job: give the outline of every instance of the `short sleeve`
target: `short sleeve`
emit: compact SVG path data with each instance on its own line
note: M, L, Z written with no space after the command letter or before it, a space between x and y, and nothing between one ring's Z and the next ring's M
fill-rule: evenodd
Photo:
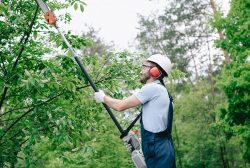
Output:
M154 94L154 87L153 87L150 85L147 85L143 86L140 90L135 93L134 92L134 97L135 95L137 99L143 104L147 102L152 99L152 98Z

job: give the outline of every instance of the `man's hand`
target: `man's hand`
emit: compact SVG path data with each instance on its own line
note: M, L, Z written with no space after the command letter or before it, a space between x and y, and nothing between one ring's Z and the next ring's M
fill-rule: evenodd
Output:
M126 147L128 151L132 152L131 138L131 135L129 134L127 135L124 137L123 137L122 141L123 139L124 144Z
M100 91L94 93L94 97L97 102L99 103L103 103L104 102L104 98L105 94L102 90L98 90Z
M139 150L140 148L140 141L136 136L132 134L129 134L123 138L124 144L128 150L132 152L132 150Z

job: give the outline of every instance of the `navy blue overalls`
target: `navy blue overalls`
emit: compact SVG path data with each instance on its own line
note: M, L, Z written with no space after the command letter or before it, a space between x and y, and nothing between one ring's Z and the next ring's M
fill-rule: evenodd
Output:
M167 129L164 131L157 133L153 133L148 131L144 129L143 123L141 118L141 131L142 145L142 149L144 156L146 162L147 168L174 168L176 167L175 160L174 146L173 145L171 133L172 132L173 112L173 103L172 105L173 100L171 96L169 96L170 100L168 116L168 122Z

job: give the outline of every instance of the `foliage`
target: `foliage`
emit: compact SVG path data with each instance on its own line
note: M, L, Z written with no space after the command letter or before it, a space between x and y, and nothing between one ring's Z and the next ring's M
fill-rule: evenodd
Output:
M221 75L218 79L218 85L224 92L228 99L228 107L221 109L221 119L225 121L226 126L230 128L229 137L234 136L238 136L241 140L243 152L243 157L245 161L250 162L250 134L249 130L250 126L250 98L249 94L250 82L250 65L248 60L250 52L250 24L249 20L250 18L249 1L243 0L239 1L231 1L231 8L227 17L219 19L215 21L215 26L219 26L225 33L226 38L217 42L218 47L226 49L229 53L232 61L230 65L224 65L223 70Z
M42 14L35 1L25 0L8 1L2 0L0 4L0 115L0 167L127 167L134 167L129 154L119 138L119 132L102 106L92 99L93 90L78 66L67 51L67 47L53 27L47 25L43 20ZM170 2L163 15L159 16L141 17L141 31L138 36L140 48L145 50L145 55L158 52L168 55L176 64L170 78L166 80L167 88L174 97L174 115L173 138L175 146L177 161L177 167L221 167L225 168L234 167L244 168L249 166L250 137L249 128L249 85L250 81L249 50L250 43L249 39L249 4L248 0L232 1L228 16L224 17L218 12L214 18L209 16L208 4L204 1L179 0ZM65 32L67 38L77 52L81 54L80 59L85 65L96 85L112 97L122 98L131 94L136 88L140 87L138 80L140 69L139 62L143 55L126 52L115 53L111 51L113 46L105 44L97 35L97 31L92 28L81 36L75 35L70 31ZM220 66L216 60L211 61L210 54L210 36L212 32L208 23L212 23L214 27L224 33L225 39L216 40L216 46L226 50L230 55L232 64ZM48 0L49 6L56 10L68 8L84 11L85 3L80 0L74 0L56 1ZM208 69L200 74L200 78L193 78L186 72L191 72L195 66L190 68L190 61L196 61L200 54L204 62L209 62ZM123 113L113 112L123 127L127 126L137 113L139 109L133 109ZM65 13L58 17L60 21L69 23L71 19L70 14ZM200 52L206 45L205 54ZM216 72L211 66L219 67Z
M178 73L174 72L171 84L167 86L175 96L175 119L174 142L176 147L177 161L177 166L182 167L243 167L247 166L245 162L249 156L249 102L249 59L249 25L249 2L244 0L240 1L232 1L231 8L227 17L223 18L223 14L215 8L218 8L213 0L209 1L197 1L182 0L178 1L169 1L165 9L164 14L158 14L154 13L149 16L140 16L140 33L136 36L139 43L139 48L144 50L147 54L160 53L167 55L175 63L175 67L183 72L196 72L190 77L188 74L176 80L175 77ZM221 67L219 54L211 45L214 38L214 29L225 35L225 39L215 40L216 46L229 52L232 60L232 64ZM241 149L237 149L240 142L242 143ZM234 155L229 153L228 150L233 151ZM244 160L240 157L243 152ZM217 84L215 87L215 77ZM199 67L203 68L199 71Z
M196 80L199 76L203 76L203 72L207 66L209 60L214 59L214 67L219 66L215 64L217 64L218 56L211 54L209 50L210 42L213 38L213 32L211 28L208 23L211 18L210 10L209 5L206 1L199 1L181 0L177 1L172 0L168 1L163 14L158 14L158 15L154 13L149 16L140 16L140 31L137 36L137 39L139 43L138 48L146 52L146 54L160 53L168 56L173 62L175 67L181 71L187 73L187 77L196 76ZM215 58L208 58L213 57Z
M198 83L193 87L186 91L182 92L181 96L175 100L175 126L174 139L176 151L177 159L177 163L178 167L219 167L223 166L217 163L221 162L220 157L222 155L228 155L225 153L220 153L218 148L225 143L226 143L219 128L214 130L213 125L217 120L216 111L221 103L223 103L223 96L219 93L214 91L210 84L205 80ZM214 155L210 155L211 152Z
M103 148L97 149L89 155L85 150L94 150L94 137L100 142L106 138L100 135L106 129L104 126L106 122L109 123L106 115L100 115L105 113L101 106L96 104L91 96L93 92L87 80L76 63L71 58L67 53L58 52L55 48L65 51L67 49L60 37L42 20L42 14L34 1L25 1L2 1L1 6L1 41L0 84L1 88L0 103L1 110L0 121L0 166L14 167L16 165L23 167L34 167L45 164L49 167L57 164L56 159L59 159L59 166L71 165L71 167L88 165L91 163L83 162L88 157L94 158L95 153L102 152ZM126 68L138 69L137 63L130 63L138 58L127 53L103 53L101 58L94 55L90 55L79 58L86 64L98 87L107 89L111 93L115 95L118 91L117 87L122 79L127 79L123 87L132 88L137 87L134 73L139 71L128 72ZM75 49L79 49L85 46L91 45L91 42L80 37L67 32L66 36ZM55 9L65 8L81 1L70 1L60 2L52 1L49 5ZM108 164L116 162L118 165L124 162L129 165L128 158L119 160L111 157ZM118 134L116 129L113 125L108 131L115 134L111 136L111 140ZM121 146L121 150L127 158L127 155L117 138L113 141L116 146ZM58 18L66 18L66 21L70 21L70 15L63 15ZM44 59L44 55L53 55L55 57L48 59ZM93 135L93 129L99 131L98 137ZM109 148L107 142L105 155L109 153ZM71 153L79 150L83 152L75 155ZM51 156L55 157L49 162L47 158ZM110 152L110 157L118 154ZM100 157L109 157L102 154ZM43 151L37 155L40 149ZM130 78L131 74L135 78Z

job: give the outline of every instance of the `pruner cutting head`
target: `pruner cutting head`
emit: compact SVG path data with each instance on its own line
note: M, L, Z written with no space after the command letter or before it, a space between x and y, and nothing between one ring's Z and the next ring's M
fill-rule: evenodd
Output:
M42 10L44 14L45 19L49 24L54 25L56 24L56 19L57 21L55 14L54 15L53 11L50 10L46 3L42 0L36 0L37 3Z
M53 12L52 11L48 11L48 12L44 14L45 19L49 24L54 25L56 24L56 18Z

